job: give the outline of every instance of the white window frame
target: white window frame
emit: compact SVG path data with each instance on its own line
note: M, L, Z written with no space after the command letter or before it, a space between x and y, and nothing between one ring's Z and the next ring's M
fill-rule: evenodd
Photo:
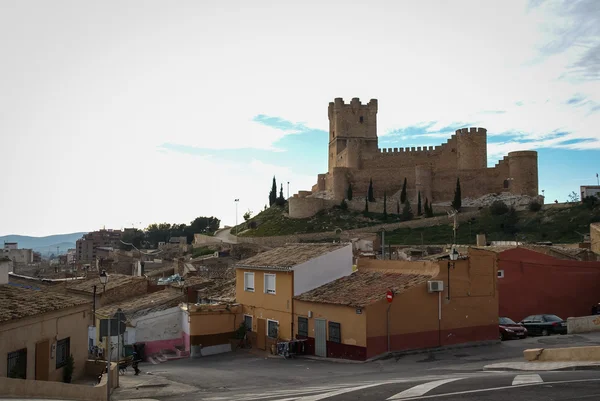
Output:
M266 294L270 294L275 295L276 293L276 274L268 273L264 273L264 293ZM272 276L273 277L274 287L272 291L267 288L267 278L268 276Z
M279 338L279 321L278 321L271 319L267 319L266 324L266 336L269 338ZM269 328L269 322L275 322L277 325L278 330L277 333L277 337L270 337Z
M249 328L247 326L248 331L252 332L253 330L253 315L246 314L242 315L244 316L244 323L247 316L248 317L250 318L251 324Z
M503 278L505 277L504 270L498 270L497 273L497 277L499 278Z
M253 272L244 272L244 290L248 292L255 292L255 273ZM247 277L251 275L252 276L253 286L254 287L250 288L248 286L248 282Z

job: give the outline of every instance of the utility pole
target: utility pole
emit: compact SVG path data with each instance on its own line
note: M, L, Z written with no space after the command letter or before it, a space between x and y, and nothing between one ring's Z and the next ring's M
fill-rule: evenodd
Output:
M237 237L238 229L238 204L239 200L237 197L234 201L236 206L236 216L235 214L236 222L236 235Z
M108 330L106 338L107 340L107 401L111 401L111 382L110 378L111 374L110 370L111 364L111 337L110 339L111 331L111 326L110 324L111 320L109 317L108 322Z
M289 186L290 182L288 180L287 182L287 197L289 200Z

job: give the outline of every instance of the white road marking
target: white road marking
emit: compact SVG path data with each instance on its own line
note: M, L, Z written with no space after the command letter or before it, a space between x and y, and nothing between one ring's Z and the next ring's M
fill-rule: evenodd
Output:
M403 401L420 400L435 398L439 398L451 396L469 394L487 392L491 392L495 391L512 389L522 387L536 386L546 384L546 385L557 384L563 384L583 382L596 382L600 381L600 379L579 379L577 380L570 380L560 381L531 383L518 385L514 386L506 386L473 390L432 395L428 395L406 399Z
M513 386L523 384L541 383L543 380L539 374L527 374L525 375L517 375L513 380L512 384Z
M320 401L320 400L332 397L351 392L362 390L368 388L389 384L399 383L407 380L393 380L391 381L386 381L377 383L354 387L343 389L338 390L322 394L302 397L296 399L299 401ZM282 401L281 399L276 401Z
M386 400L397 400L416 397L421 396L434 389L442 385L459 380L464 379L459 377L460 378L453 378L434 381L429 382L418 385L406 390L391 397Z

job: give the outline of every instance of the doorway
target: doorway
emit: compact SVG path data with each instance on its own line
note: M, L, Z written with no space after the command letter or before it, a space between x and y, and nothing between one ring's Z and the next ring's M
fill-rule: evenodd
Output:
M266 350L266 320L264 319L258 318L257 321L257 333L256 344L257 348L262 350Z
M36 343L35 352L35 380L48 381L49 377L50 347L49 340L47 340Z
M315 355L323 357L327 357L326 344L327 333L326 326L326 320L322 319L315 319Z

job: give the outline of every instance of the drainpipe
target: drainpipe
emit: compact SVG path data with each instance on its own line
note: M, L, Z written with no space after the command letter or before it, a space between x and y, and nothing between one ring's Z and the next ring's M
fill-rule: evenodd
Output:
M294 306L293 302L294 294L294 273L292 270L291 275L291 300L290 298L291 306L290 305L291 313L291 332L290 334L291 338L289 339L293 340L294 338Z

